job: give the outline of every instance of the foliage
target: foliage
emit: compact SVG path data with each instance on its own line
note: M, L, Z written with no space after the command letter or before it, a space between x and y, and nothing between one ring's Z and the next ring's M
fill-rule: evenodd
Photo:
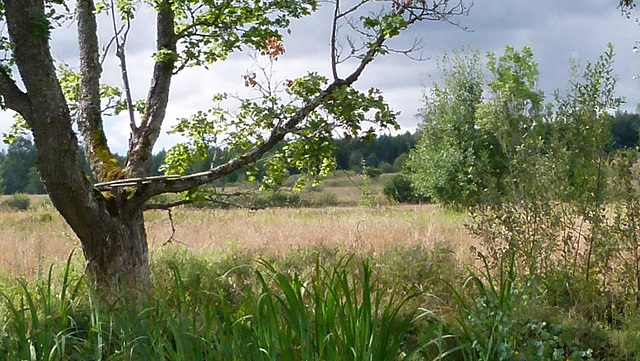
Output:
M2 201L2 205L10 209L22 211L28 210L31 205L31 202L29 196L25 194L15 194Z
M444 85L435 85L425 100L426 104L422 112L424 120L421 126L421 137L417 146L411 153L407 166L413 185L418 192L440 203L467 205L482 203L492 176L503 171L502 161L503 157L495 146L495 140L491 134L479 129L475 114L481 100L483 83L479 54L475 52L469 53L457 52L450 56L444 56L441 65L443 73Z
M388 199L398 203L419 203L428 201L428 199L418 194L413 187L408 176L402 173L395 175L389 179L388 179L383 188L383 193Z
M556 91L553 104L544 105L544 96L537 88L537 69L530 50L526 48L519 52L509 47L501 58L489 54L488 67L493 79L488 81L486 99L475 107L474 119L469 120L465 109L441 117L441 127L425 124L423 136L438 141L452 138L447 145L466 139L464 133L451 133L446 126L457 115L473 124L475 136L481 139L492 138L491 159L502 165L499 172L471 175L465 157L440 158L440 162L418 163L439 150L422 142L412 155L414 165L441 167L437 169L414 168L414 185L428 179L438 182L432 175L437 174L444 179L444 174L453 169L467 190L484 181L483 192L465 206L472 216L470 230L482 240L482 247L491 268L498 268L503 257L513 257L517 268L524 276L547 278L549 295L584 318L612 326L620 323L626 315L637 314L638 300L622 288L635 290L638 279L637 232L637 152L632 150L614 151L612 144L612 110L618 107L620 100L615 95L615 77L612 72L613 50L610 46L596 61L581 68L574 62L569 87L565 94ZM460 191L460 183L445 183L450 195ZM460 205L469 200L452 199L449 203ZM461 80L457 84L468 78L468 74L460 73ZM435 105L431 105L431 115L437 114ZM618 119L628 121L619 114ZM447 203L442 196L439 201Z
M626 112L617 112L611 120L611 132L612 142L608 149L609 150L613 150L627 148L633 148L639 145L640 137L639 133L640 129L640 115Z
M359 171L363 160L374 155L379 161L371 166L375 167L379 166L383 173L401 172L408 152L415 144L418 135L407 132L399 135L383 135L375 137L366 141L360 138L348 140L343 138L334 138L336 145L331 157L335 157L337 170L352 170ZM220 165L238 155L238 152L233 152L221 147L209 147L207 150L204 142L198 156L191 165L186 163L183 166L187 173L197 173L207 171L211 164ZM165 163L167 151L163 150L153 155L151 175L161 175L160 166ZM246 180L246 172L238 171L225 177L224 182L229 183ZM259 172L255 177L260 180L265 170L258 166ZM288 169L290 174L300 174L297 169ZM281 149L281 145L275 148ZM207 138L212 142L212 138ZM392 167L388 168L391 163Z
M593 252L605 238L597 235L603 222L605 181L606 146L610 144L609 111L619 106L619 100L614 96L615 78L612 73L613 49L609 48L596 63L586 64L580 80L578 66L575 62L567 95L556 94L555 105L544 105L544 94L537 88L538 72L531 49L526 47L520 51L507 47L503 56L489 53L487 64L491 77L487 83L486 100L480 102L483 85L477 54L466 58L458 57L451 67L445 70L445 82L443 87L436 86L433 94L434 100L426 107L423 139L412 155L409 169L413 171L412 180L419 192L433 195L436 201L468 208L475 218L472 228L483 240L491 257L495 263L503 252L516 251L521 262L532 274L552 267L552 255L567 251L565 260L574 260L579 252L568 219L580 219L590 224L591 230L586 237L588 247L585 262L587 280L593 266ZM468 104L457 104L464 99L474 100Z
M364 175L369 178L375 178L379 177L382 173L382 171L378 168L372 167L368 167L368 166L363 169L363 171Z
M305 207L332 207L340 205L343 201L332 191L324 189L318 192L313 191L308 193L304 197L301 197L301 205Z
M348 141L337 139L338 147L333 155L337 157L337 169L347 169L354 166L345 163L347 168L343 168L340 164L342 157L349 159L354 153L358 159L358 164L362 163L360 154L374 154L380 159L389 159L394 165L384 162L380 164L380 170L384 173L390 173L397 172L402 169L403 159L407 157L407 153L396 153L407 151L411 145L411 139L415 139L413 134L406 133L398 136L383 136L374 138L367 147L364 142L353 140L353 146L347 146ZM27 183L16 191L31 194L44 194L44 188L36 170L33 156L29 153L12 154L16 159L10 161L10 167L15 161L23 173L28 167L27 178ZM217 165L226 162L234 157L234 153L219 148L210 148L206 154L205 158L190 165L187 173L196 173L208 170L212 162ZM150 175L155 176L163 174L158 170L164 161L167 152L163 150L153 155L152 161L153 165ZM220 184L226 184L246 181L246 174L241 170L227 176ZM4 182L2 167L3 162L6 157L6 152L0 151L0 184ZM80 153L85 168L89 171L89 166L86 162L84 154ZM320 202L335 205L339 200L329 200ZM122 164L126 159L116 154ZM24 142L31 144L29 139L25 138ZM17 140L16 148L23 140ZM296 173L292 169L290 173ZM0 194L2 194L2 188L0 188ZM317 205L318 202L311 202ZM257 178L260 179L260 173Z
M481 255L482 269L478 271L469 268L469 277L465 282L461 292L453 290L458 309L456 319L464 360L610 360L621 359L622 352L610 352L614 341L608 337L603 328L584 319L562 319L563 315L550 314L545 310L546 302L549 298L538 277L526 278L518 277L514 254L503 257L495 270L485 257Z
M394 168L392 164L385 162L381 162L379 168L381 172L382 173L394 173Z
M372 178L365 173L362 173L362 183L359 187L362 196L359 201L359 205L369 207L373 207L377 206L376 198L372 190ZM365 171L368 168L363 167Z
M11 194L30 191L25 187L30 183L34 182L37 174L32 171L36 161L36 151L31 139L24 137L17 137L11 144L2 158L2 164L0 178L2 178L5 190L5 194Z
M285 207L296 206L300 204L300 195L297 193L286 193L282 191L278 190L270 190L258 193L251 201L251 206L256 208L277 207Z
M247 85L254 88L263 95L257 100L240 100L239 108L236 113L231 113L219 105L205 112L199 112L190 118L183 119L171 132L183 135L192 140L178 144L168 151L162 170L169 174L185 174L195 160L205 158L211 144L221 138L225 138L224 142L232 145L230 152L241 152L268 142L268 131L283 124L273 123L282 114L295 114L300 107L318 97L329 83L329 79L314 73L310 73L306 76L292 81L282 91L270 91L279 87L270 84L270 77L262 80L269 85L260 86L254 76L250 75ZM281 185L293 169L302 173L295 188L301 189L310 181L327 176L337 168L333 155L335 144L331 129L344 126L350 136L358 136L362 129L362 123L369 121L381 127L399 127L395 121L395 115L384 101L379 90L371 89L366 92L361 92L351 88L343 87L333 92L330 101L313 111L292 137L263 163L264 171L261 178L263 187L272 188ZM228 98L226 94L214 95L214 102L219 103ZM257 179L257 171L249 171L249 181ZM373 133L373 128L366 133Z

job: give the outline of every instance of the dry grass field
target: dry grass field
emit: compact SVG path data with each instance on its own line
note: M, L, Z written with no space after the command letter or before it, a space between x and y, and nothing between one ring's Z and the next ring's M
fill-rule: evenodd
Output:
M284 255L289 251L311 246L321 245L374 253L396 246L415 246L428 248L437 243L443 242L464 253L474 241L464 230L464 218L459 215L443 211L432 205L410 206L302 208L280 208L252 211L243 209L223 210L177 208L172 211L175 230L174 236L167 211L151 211L146 213L148 238L152 255L173 248L183 248L200 253L215 255L231 251L265 255ZM33 197L29 211L0 209L0 271L13 275L36 276L46 271L51 262L66 258L74 248L80 256L80 244L71 230L44 197Z

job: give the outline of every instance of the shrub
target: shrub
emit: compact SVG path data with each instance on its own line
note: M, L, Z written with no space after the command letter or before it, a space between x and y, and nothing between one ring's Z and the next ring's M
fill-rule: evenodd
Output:
M392 164L385 162L384 162L380 164L379 168L382 173L393 173L394 171L394 167Z
M253 207L259 208L268 207L289 207L296 206L300 204L300 195L293 193L287 193L280 190L275 190L271 191L267 191L258 193L251 202Z
M10 209L17 210L21 211L28 210L30 206L30 199L27 195L23 194L15 194L2 202L2 205Z
M365 175L369 178L374 178L379 177L382 173L382 172L379 168L371 167L365 167L363 171Z
M409 158L409 154L408 153L404 153L399 155L393 163L393 171L396 172L401 172L403 169L408 158Z
M383 187L383 193L387 198L388 200L400 203L416 203L427 202L428 199L417 194L416 193L409 179L403 174L397 174L388 180Z

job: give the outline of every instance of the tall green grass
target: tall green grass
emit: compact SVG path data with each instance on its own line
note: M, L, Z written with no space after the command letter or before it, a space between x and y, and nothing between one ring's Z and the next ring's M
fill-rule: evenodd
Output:
M527 278L519 273L513 257L507 257L496 265L481 257L481 268L461 267L448 249L439 246L433 249L399 248L367 257L360 254L352 255L326 248L303 250L269 260L257 259L237 251L217 258L182 252L157 256L153 264L154 287L146 297L131 300L126 297L94 294L83 278L82 267L70 258L63 267L54 266L39 280L0 280L0 360L17 361L63 360L138 361L232 360L267 361L328 361L535 360L639 360L637 321L632 320L619 332L591 322L547 299L551 278Z
M420 349L436 343L437 339L421 339L407 343L408 335L415 331L416 322L429 313L408 306L419 294L406 295L380 281L370 260L357 261L352 257L342 257L327 264L318 257L309 272L297 273L279 269L274 263L263 260L240 264L223 271L205 263L188 267L179 262L168 262L156 276L156 288L147 299L132 301L124 297L102 297L92 293L69 259L59 276L52 266L46 278L30 282L20 280L4 290L0 307L0 360L177 360L279 360L283 361L342 360L382 361L417 360Z
M31 287L25 280L18 280L13 289L6 289L0 294L3 299L2 316L2 336L0 340L0 359L7 360L67 360L67 354L84 342L78 341L81 337L75 317L79 312L78 307L79 294L84 285L82 278L74 277L71 273L71 255L63 271L62 277L59 285L53 274L53 266L49 268L48 276Z
M584 319L578 315L564 312L560 309L551 307L553 301L547 298L547 283L538 276L524 276L519 274L514 255L507 252L493 268L485 256L479 255L482 265L480 269L468 268L468 276L462 287L449 286L457 301L453 327L460 359L467 361L498 361L525 360L529 361L566 360L640 360L640 350L629 352L620 348L614 341L616 332L606 330L604 326Z

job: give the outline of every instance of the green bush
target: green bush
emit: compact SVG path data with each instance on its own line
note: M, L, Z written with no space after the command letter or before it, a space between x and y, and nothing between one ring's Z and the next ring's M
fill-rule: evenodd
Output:
M277 207L292 207L300 205L300 198L299 194L295 193L290 193L279 190L271 190L258 193L256 195L251 202L252 206L256 208Z
M387 180L383 188L383 193L388 200L400 203L417 203L428 202L428 199L417 194L407 176L403 174L398 174Z
M394 171L394 167L392 164L385 162L384 162L380 164L379 168L382 173L393 173Z
M369 178L375 178L379 177L382 173L382 172L379 168L371 167L365 167L363 171L365 175Z
M22 211L29 209L31 204L29 196L22 194L15 194L10 197L2 202L2 205L10 209Z

